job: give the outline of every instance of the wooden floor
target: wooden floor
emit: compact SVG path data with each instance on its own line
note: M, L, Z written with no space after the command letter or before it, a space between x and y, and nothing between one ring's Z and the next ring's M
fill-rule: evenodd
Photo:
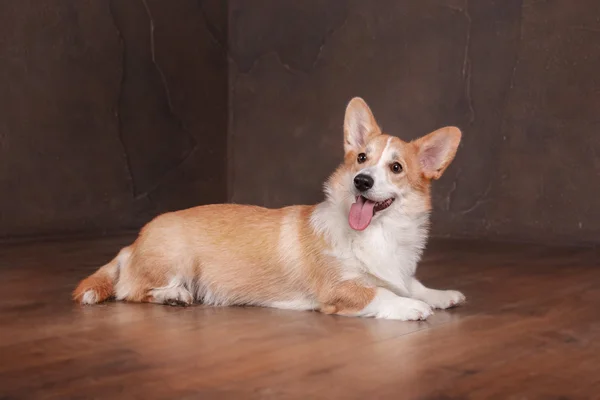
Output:
M402 322L329 316L317 313L250 308L171 307L167 306L115 303L84 307L73 304L68 297L76 282L114 255L118 248L129 241L127 237L0 246L0 399L76 398L121 399L576 399L600 398L600 265L596 249L561 249L527 245L486 244L469 242L432 242L418 273L429 286L462 290L469 301L464 307L437 313L426 322Z

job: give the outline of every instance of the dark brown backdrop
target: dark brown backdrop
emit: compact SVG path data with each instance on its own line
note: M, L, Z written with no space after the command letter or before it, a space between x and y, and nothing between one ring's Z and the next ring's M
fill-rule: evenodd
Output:
M345 103L354 95L365 97L386 131L408 140L447 124L456 124L464 130L464 141L454 164L435 188L434 234L550 242L599 242L600 213L597 209L600 141L598 134L600 97L600 3L593 0L420 1L236 0L78 0L7 0L0 3L0 237L114 230L137 227L159 212L205 203L228 201L276 206L321 200L321 183L341 159L341 128Z
M226 201L227 70L225 52L218 44L215 35L225 34L212 26L226 27L226 4L218 1L108 0L8 0L0 2L0 213L0 237L109 230L137 227L157 213L201 203Z
M433 234L449 236L481 236L498 239L558 242L599 242L600 210L596 205L600 196L600 133L600 18L600 2L594 0L462 1L389 1L256 1L232 0L230 6L231 88L230 137L235 156L232 162L232 200L277 206L297 202L312 202L320 199L320 184L341 158L341 129L345 103L355 94L366 98L386 131L408 140L447 124L459 125L464 131L464 140L455 163L435 186Z

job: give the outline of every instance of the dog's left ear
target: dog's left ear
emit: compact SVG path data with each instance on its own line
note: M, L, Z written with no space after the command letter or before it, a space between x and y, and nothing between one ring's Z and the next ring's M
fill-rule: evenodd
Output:
M439 179L445 170L454 158L461 139L461 131L456 127L444 127L433 132L415 141L417 148L419 162L424 176L428 179Z
M369 107L362 98L354 97L349 103L346 109L344 124L344 149L346 154L351 151L358 151L363 148L369 139L377 135L381 134L381 130L376 121Z

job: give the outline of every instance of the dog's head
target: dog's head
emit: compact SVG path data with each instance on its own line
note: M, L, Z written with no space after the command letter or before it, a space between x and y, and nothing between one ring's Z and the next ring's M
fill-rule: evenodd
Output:
M416 213L429 211L431 207L430 192L430 181L439 178L455 156L461 137L461 131L455 127L442 128L411 142L405 142L398 138L382 133L368 105L360 98L353 98L347 106L344 124L344 162L329 179L325 186L327 197L347 210L349 223L354 230L362 231L368 227L372 220L393 210L408 213Z

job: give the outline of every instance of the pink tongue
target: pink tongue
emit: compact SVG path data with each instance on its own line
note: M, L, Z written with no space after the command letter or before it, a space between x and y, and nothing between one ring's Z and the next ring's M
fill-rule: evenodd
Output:
M349 223L352 229L356 230L361 231L367 228L370 223L373 216L373 209L376 203L369 200L366 200L363 196L359 196L357 200L351 207L349 215Z

